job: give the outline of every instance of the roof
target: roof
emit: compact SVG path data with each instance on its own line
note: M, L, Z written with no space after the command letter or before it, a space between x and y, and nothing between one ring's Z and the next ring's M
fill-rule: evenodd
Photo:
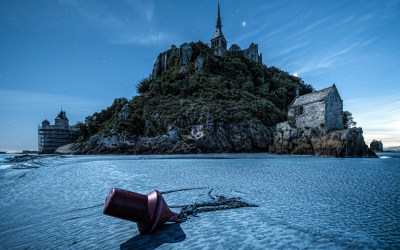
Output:
M56 118L54 119L64 119L68 120L68 118L66 116L66 112L64 111L60 111L60 112Z
M218 13L217 22L216 29L217 27L216 31L213 36L211 40L212 40L216 38L221 37L225 40L224 36L223 36L221 28L222 28L222 24L221 20L220 11L219 0L218 2Z
M323 89L319 91L314 92L296 97L289 106L290 107L298 106L314 102L323 100L328 94L334 85L333 86Z
M225 38L224 37L222 33L222 30L218 28L217 27L216 31L213 36L211 40L219 37Z

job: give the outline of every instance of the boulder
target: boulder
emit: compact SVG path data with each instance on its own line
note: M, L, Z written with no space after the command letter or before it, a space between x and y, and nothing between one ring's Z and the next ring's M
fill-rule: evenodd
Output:
M56 149L55 154L73 154L73 148L75 145L76 144L72 143L70 144L69 144L59 147Z

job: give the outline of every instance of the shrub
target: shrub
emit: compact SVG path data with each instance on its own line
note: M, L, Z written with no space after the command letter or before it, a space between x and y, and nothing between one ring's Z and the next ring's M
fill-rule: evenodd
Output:
M353 127L355 127L357 123L353 120L352 113L348 111L343 111L343 124L345 129Z
M151 73L148 77L144 78L140 81L139 82L136 86L136 89L137 93L142 94L146 92L150 89L151 77L152 79Z

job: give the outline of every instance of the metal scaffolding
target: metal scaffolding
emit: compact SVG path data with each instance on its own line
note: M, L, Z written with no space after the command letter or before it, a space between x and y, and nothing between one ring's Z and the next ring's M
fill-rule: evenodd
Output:
M42 126L38 125L38 150L40 154L53 154L59 146L60 147L72 143L76 140L79 135L79 129L75 126L60 126L54 125Z

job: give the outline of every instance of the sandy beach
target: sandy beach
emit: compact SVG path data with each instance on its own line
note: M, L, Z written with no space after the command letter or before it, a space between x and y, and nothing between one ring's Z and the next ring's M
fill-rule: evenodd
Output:
M21 163L1 163L0 174L0 228L0 248L7 249L37 248L42 249L88 248L121 249L212 249L245 248L257 249L278 248L392 248L400 246L399 224L400 158L392 154L380 159L342 159L305 156L280 156L264 154L212 154L208 155L138 156L59 156L36 159ZM107 216L102 214L103 203L110 189L116 187L144 194L155 188L164 193L164 198L173 211L178 212L182 206L211 201L211 196L234 197L259 206L200 213L196 216L190 216L185 223L164 225L157 232L147 235L140 235L134 223Z

